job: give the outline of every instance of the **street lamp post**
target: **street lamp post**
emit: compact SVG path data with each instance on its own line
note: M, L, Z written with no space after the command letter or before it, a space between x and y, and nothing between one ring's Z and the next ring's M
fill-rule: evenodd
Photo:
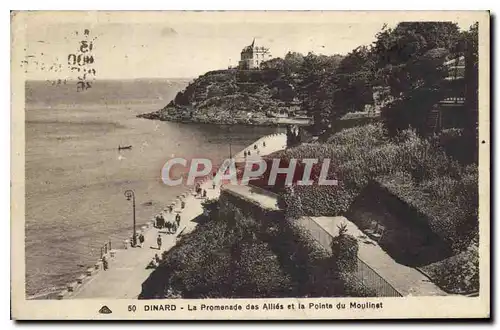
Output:
M228 130L229 135L228 133L229 140L228 138L229 146L229 158L232 159L232 153L231 138L230 134L231 132L231 128L229 125Z
M133 190L126 190L124 194L128 201L130 201L132 198L133 206L133 231L132 242L132 246L136 247L136 228L135 201L135 194Z

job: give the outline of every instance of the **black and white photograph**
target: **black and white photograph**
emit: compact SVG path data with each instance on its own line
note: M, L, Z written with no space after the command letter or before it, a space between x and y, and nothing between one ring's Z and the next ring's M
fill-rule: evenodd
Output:
M12 207L13 318L48 318L77 318L230 319L367 318L427 316L438 317L487 317L489 313L490 190L489 12L402 12L90 12L12 11ZM91 307L54 311L78 303ZM421 306L403 312L405 304Z

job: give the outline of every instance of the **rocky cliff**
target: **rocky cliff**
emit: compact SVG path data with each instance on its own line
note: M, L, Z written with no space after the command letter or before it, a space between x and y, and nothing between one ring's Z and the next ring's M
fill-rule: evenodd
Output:
M272 116L280 112L285 113L292 111L294 106L296 107L296 93L293 84L285 78L276 70L241 70L231 69L212 71L208 72L196 79L180 92L176 96L167 106L155 112L139 115L143 118L182 122L218 123L229 124L239 123L244 124L274 124L278 121Z

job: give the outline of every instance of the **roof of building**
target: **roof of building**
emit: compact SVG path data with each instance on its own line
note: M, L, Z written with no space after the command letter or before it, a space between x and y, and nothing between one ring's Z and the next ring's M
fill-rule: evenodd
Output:
M251 44L247 46L242 49L242 53L249 52L257 51L268 52L269 50L268 48L261 46L257 46L255 43L255 38L254 38Z

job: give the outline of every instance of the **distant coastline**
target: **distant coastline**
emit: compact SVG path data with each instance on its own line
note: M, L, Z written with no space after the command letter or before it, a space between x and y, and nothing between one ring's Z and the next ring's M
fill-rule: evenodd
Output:
M224 125L231 124L255 126L279 126L292 124L297 125L310 125L311 120L307 118L277 118L261 116L253 116L249 118L245 118L236 116L229 116L222 112L213 111L212 115L201 115L189 117L183 116L181 111L174 109L169 111L159 110L159 111L137 115L138 118L183 123L192 123L215 124Z
M301 104L292 81L287 80L280 71L272 69L257 70L257 69L243 70L231 68L233 69L210 71L200 76L189 83L186 88L178 92L174 99L163 108L154 112L139 115L140 118L175 122L192 123L225 124L235 124L263 126L276 126L290 124L309 125L312 121L301 108Z

